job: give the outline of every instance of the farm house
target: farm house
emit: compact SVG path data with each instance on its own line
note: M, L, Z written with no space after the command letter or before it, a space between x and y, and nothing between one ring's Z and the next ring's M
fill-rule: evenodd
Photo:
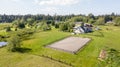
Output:
M86 33L92 32L93 31L92 28L93 26L91 24L87 24L81 23L81 26L75 26L74 29L73 29L75 34Z

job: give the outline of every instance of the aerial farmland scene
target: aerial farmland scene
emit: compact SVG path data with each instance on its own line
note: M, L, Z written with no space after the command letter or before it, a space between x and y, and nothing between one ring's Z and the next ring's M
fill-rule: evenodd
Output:
M0 67L120 67L120 0L0 0Z

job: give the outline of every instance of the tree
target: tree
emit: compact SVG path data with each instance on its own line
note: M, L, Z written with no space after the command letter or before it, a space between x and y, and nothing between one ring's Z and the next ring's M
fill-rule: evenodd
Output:
M61 23L59 27L60 31L67 31L68 29L67 25L65 24L67 23Z
M40 26L39 26L42 31L44 31L51 30L51 26L45 22L41 22Z
M83 22L83 17L79 16L81 17L76 17L74 18L74 22Z
M12 22L12 26L16 28L18 28L18 24L19 20L20 19L15 20Z
M23 29L21 28L25 28L25 24L21 22L22 23L18 23L18 28Z
M65 23L61 23L59 26L60 31L64 31L71 32L73 31L73 27L76 25L74 23L66 22Z
M21 42L20 38L16 35L11 37L10 38L8 41L8 50L13 52L16 51L17 51L17 49L21 47Z
M116 17L118 18L115 18L114 23L115 21L115 26L120 26L120 17Z
M21 28L19 29L25 28L25 21L23 20L18 19L14 21L12 22L14 23L12 23L15 28Z
M60 23L55 23L55 28L59 28Z
M21 28L25 28L25 20L23 18L20 20L21 21L17 23L19 24L18 27Z
M88 18L91 19L95 19L95 17L91 12L89 15L88 13Z
M93 19L89 19L88 23L93 24L95 23L95 20Z
M66 31L70 32L73 32L73 27L76 25L73 23L68 23L67 27L68 25L68 30Z
M31 26L33 25L34 21L34 19L32 18L28 18L27 21L28 26L32 27Z
M113 12L112 11L111 16L115 16L115 13Z
M55 21L51 21L51 25L54 26L55 25Z
M20 36L18 37L22 40L26 40L30 38L29 37L35 32L35 30L24 28L26 29L22 29L15 32L12 33L14 33L18 36Z
M105 19L103 17L99 17L97 21L94 23L97 25L104 25L105 23Z
M112 21L112 17L109 15L105 15L104 20L105 18L105 23L109 21Z

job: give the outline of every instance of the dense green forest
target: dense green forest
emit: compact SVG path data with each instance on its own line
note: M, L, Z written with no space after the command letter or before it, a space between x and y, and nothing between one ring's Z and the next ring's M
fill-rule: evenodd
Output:
M56 14L52 16L48 14L49 15L41 15L43 14L33 15L30 14L26 15L9 15L3 14L5 15L0 15L0 23L5 22L10 23L14 21L15 20L16 20L20 19L21 21L21 19L25 21L27 21L27 19L31 18L36 21L48 20L59 21L66 21L74 17L76 17L74 21L78 21L89 22L93 23L99 19L99 20L104 19L105 22L114 20L115 18L120 16L120 15L119 15L112 13L109 15L104 15L94 16L91 12L90 14L86 15L88 16L80 14L78 15L70 14L72 15L56 15Z

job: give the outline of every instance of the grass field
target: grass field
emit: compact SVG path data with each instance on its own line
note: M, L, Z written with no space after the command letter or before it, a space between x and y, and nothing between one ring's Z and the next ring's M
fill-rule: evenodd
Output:
M21 54L23 53L10 53L5 50L7 49L1 48L0 51L0 67L50 67L48 66L55 67L71 67L69 66L64 64L51 60L47 58L45 58L35 55L25 53Z
M62 63L52 60L48 59L50 58L40 57L44 55L45 56L52 57L53 59L62 61L66 63L71 64L75 67L98 67L98 63L97 63L100 50L107 46L108 47L113 48L119 50L120 46L119 47L120 35L120 27L108 26L101 26L102 30L100 31L96 31L92 33L86 34L75 35L75 36L82 37L87 37L92 39L91 42L90 42L76 54L76 55L61 51L52 49L50 48L46 48L43 46L48 45L54 42L62 39L66 37L70 36L70 33L66 33L55 30L43 32L35 33L32 37L31 35L31 39L24 41L22 47L31 49L31 51L30 52L22 53L11 53L6 50L6 47L2 48L0 48L0 67L33 67L69 67L69 65L66 65ZM109 28L107 31L106 28Z

